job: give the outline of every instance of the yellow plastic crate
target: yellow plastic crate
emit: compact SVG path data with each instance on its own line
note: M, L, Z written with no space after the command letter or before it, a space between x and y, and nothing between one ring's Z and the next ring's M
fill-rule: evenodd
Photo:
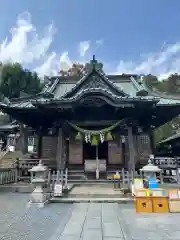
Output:
M168 197L151 197L152 201L153 211L155 213L168 213L169 211L169 206Z
M135 206L137 214L138 213L152 213L153 211L152 199L149 197L136 197L135 202Z

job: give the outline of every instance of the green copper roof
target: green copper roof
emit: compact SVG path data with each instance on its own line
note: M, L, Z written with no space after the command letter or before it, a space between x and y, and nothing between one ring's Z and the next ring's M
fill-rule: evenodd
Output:
M180 132L178 133L173 135L165 139L158 143L159 144L164 144L172 141L173 140L179 139L180 137Z
M57 87L56 88L53 93L54 93L55 97L58 99L64 96L68 92L72 90L72 88L76 86L76 83L68 83L68 80L67 83L59 83Z

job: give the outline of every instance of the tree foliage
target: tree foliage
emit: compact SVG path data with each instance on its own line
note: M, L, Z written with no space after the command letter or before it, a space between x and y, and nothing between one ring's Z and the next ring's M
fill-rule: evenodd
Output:
M149 75L144 76L144 81L147 86L152 90L157 90L161 92L164 92L168 94L179 94L180 92L180 75L176 73L175 74L171 74L167 79L164 79L160 81L156 76L152 75L149 74Z
M18 63L9 63L7 64L1 65L1 74L0 91L1 95L6 97L10 99L12 98L16 98L20 97L20 93L23 92L27 94L35 94L41 91L42 86L41 85L40 79L37 74L26 69L23 69L21 65Z
M73 76L80 77L82 73L84 66L83 64L78 63L74 63L67 71L61 70L60 73L61 76Z

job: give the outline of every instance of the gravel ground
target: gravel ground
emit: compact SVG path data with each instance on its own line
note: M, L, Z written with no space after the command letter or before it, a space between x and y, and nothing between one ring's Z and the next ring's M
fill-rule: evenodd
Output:
M1 192L0 197L0 240L40 240L44 240L49 239L53 235L57 228L63 228L69 217L70 213L72 210L73 205L69 204L50 204L45 207L41 209L35 208L36 207L27 208L27 203L29 198L29 194L14 194L8 193L2 194Z

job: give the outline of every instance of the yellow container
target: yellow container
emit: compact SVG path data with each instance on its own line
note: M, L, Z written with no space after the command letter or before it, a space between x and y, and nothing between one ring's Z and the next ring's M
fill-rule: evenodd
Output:
M168 197L150 197L152 198L153 212L156 213L168 213L169 211Z
M169 199L169 211L172 213L180 213L180 199Z
M137 214L138 213L151 213L153 212L152 201L150 197L136 197L135 202L135 206Z

